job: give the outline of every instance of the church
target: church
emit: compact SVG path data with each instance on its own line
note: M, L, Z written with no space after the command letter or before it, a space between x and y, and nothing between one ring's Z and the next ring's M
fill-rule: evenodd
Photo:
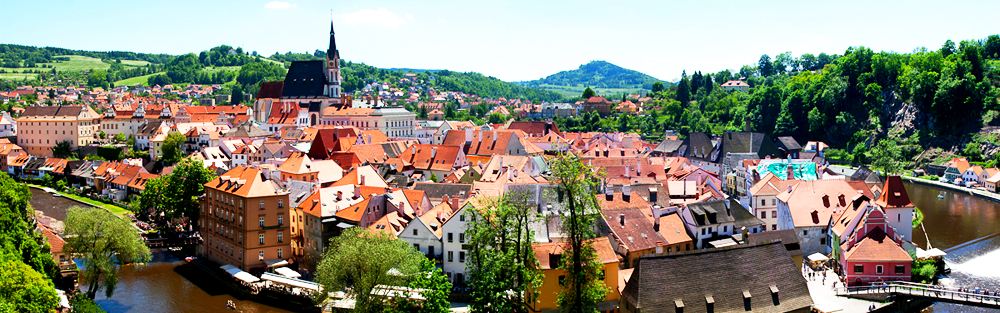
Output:
M319 125L340 126L353 126L363 130L380 130L388 136L394 138L406 138L414 136L415 120L416 115L403 108L380 105L377 100L373 101L374 105L353 99L342 92L341 58L337 48L333 23L331 22L329 46L324 61L296 61L292 62L283 81L263 82L254 105L255 120L265 124L265 129L274 132L285 126L306 127Z

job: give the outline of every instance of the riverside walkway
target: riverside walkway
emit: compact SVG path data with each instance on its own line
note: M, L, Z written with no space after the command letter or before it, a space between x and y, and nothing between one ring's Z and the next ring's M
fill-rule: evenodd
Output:
M869 286L838 288L837 296L850 297L884 296L890 299L894 297L922 298L930 300L997 309L1000 309L1000 293L993 291L947 287L907 282L889 282L882 284L876 284Z

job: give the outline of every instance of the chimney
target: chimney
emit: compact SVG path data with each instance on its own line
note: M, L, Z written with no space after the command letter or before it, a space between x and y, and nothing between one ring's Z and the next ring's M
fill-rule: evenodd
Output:
M822 198L824 207L830 207L830 200L829 195L824 195Z
M442 196L442 200L441 203L449 203L450 205L450 197L446 194Z
M787 187L787 190L790 194L792 191L792 186L790 183Z
M437 147L432 147L431 154L431 158L435 158L437 150Z
M749 234L747 229L744 225L744 227L741 227L741 232L742 236L741 237L744 243L748 242L748 236Z
M626 202L630 202L630 194L631 196L630 189L630 185L623 185L622 188L622 199Z
M365 183L365 175L363 175L359 174L360 184L360 185L365 186L366 186Z
M451 206L453 211L457 211L459 208L459 197L456 196L451 198Z
M649 195L650 203L654 203L658 202L658 188L650 188L649 193Z
M663 243L662 241L658 241L657 240L656 245L655 253L663 253Z
M787 180L793 180L794 178L794 170L792 165L790 163L787 167L786 181Z
M341 201L343 199L343 195L342 191L337 191L336 201L337 199L337 201Z
M749 118L745 118L744 121L744 131L749 132L751 131L751 127L750 120Z
M621 213L619 215L619 221L621 226L624 227L625 225L625 214Z

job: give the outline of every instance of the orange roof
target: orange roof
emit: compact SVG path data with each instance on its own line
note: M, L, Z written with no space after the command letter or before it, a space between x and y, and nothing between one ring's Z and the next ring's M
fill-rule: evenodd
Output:
M563 242L551 242L547 243L536 243L532 244L533 251L540 264L540 269L553 269L550 259L550 255L561 255L566 251L570 249L569 243ZM600 261L604 264L617 263L618 259L608 237L600 237L584 241L590 243L595 250Z
M964 173L970 166L970 165L969 161L965 158L956 158L951 161L949 166L957 168L960 173Z
M283 194L277 189L277 185L265 178L259 169L240 166L232 169L204 185L207 188L236 195L244 198L255 197L273 196Z
M876 227L866 235L864 239L845 251L845 259L849 261L876 261L899 262L911 262L912 258L902 247L886 235L881 227ZM842 246L846 247L847 243Z
M388 156L381 144L365 144L361 145L353 145L347 151L353 153L358 157L361 162L378 163L383 163L388 160Z
M335 215L336 217L355 222L360 222L369 204L370 198L365 198L360 202L355 204L337 212Z
M451 171L455 166L461 153L460 147L456 146L430 145L426 144L418 144L410 147L403 151L399 156L399 158L412 164L414 168L424 170Z
M871 192L866 188L860 191L850 184L843 180L818 180L814 181L801 181L793 187L791 192L785 191L777 196L780 201L787 203L792 216L794 227L825 227L829 225L834 209L843 210L847 208L850 202L856 195Z
M889 207L914 207L914 204L910 200L903 184L903 182L899 176L888 176L879 199L874 203L884 208Z
M658 232L665 241L664 245L671 245L689 242L693 242L693 239L689 235L683 222L679 216L679 214L671 213L672 214L664 215L659 217L659 228Z

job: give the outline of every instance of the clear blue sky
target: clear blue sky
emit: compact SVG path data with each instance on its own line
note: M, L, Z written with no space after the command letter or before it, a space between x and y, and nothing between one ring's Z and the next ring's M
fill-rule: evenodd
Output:
M666 80L678 79L682 70L713 72L756 62L762 54L775 55L784 52L842 54L848 46L864 45L878 51L909 52L918 47L938 48L946 40L980 39L1000 31L1000 1L734 1L352 1L281 0L197 1L83 1L0 1L0 43L92 50L114 50L177 54L198 52L224 43L267 55L289 51L304 52L327 48L331 15L336 26L339 50L345 59L377 66L475 71L510 81L535 79L594 60L604 60Z

